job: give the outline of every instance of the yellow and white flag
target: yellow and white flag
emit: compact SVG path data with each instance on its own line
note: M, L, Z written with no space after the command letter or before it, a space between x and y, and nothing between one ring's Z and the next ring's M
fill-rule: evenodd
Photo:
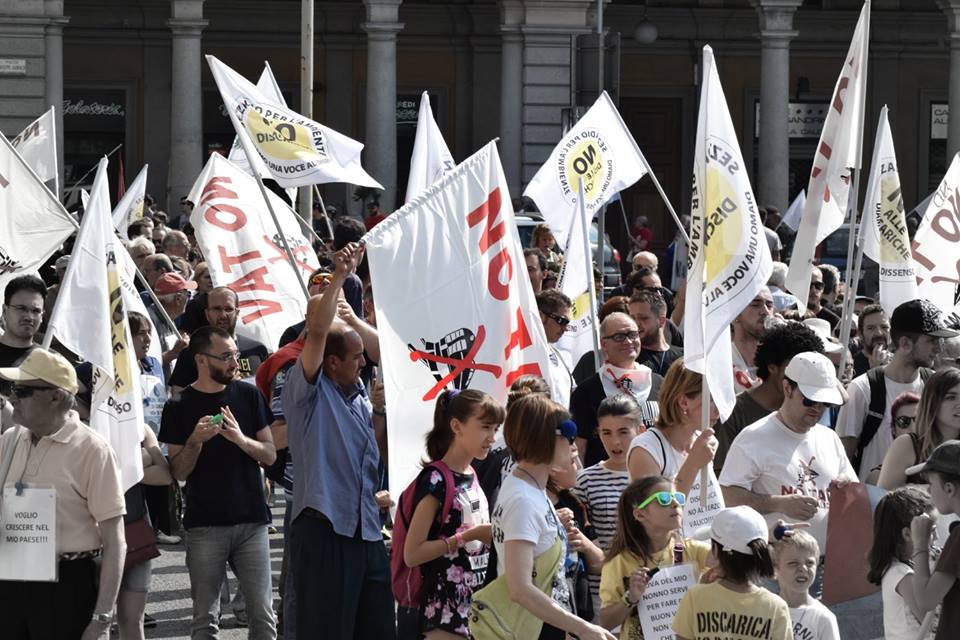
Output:
M684 363L687 368L704 374L710 392L723 420L728 417L735 403L730 326L733 321L765 285L772 271L772 261L752 189L716 68L711 47L705 46L703 52L703 74L695 152L691 212L692 212L684 324L685 352Z
M918 298L916 275L908 237L897 162L888 119L888 111L885 105L881 110L860 230L863 253L879 264L880 301L889 318L899 304Z
M139 482L143 475L140 447L143 419L143 408L138 365L132 346L132 341L123 300L121 277L116 255L125 250L116 238L111 219L107 181L107 161L104 157L100 162L86 210L49 324L49 329L66 348L92 364L90 426L109 442L118 460L124 491Z
M54 108L52 105L50 109L29 125L15 137L11 140L11 144L31 167L40 179L45 182L58 180L56 142L56 132Z
M362 144L289 109L274 97L267 96L255 85L213 56L207 55L207 60L229 115L242 145L250 150L250 155L258 154L270 175L261 177L271 177L284 188L336 182L341 182L383 189L383 186L365 172L360 163Z
M863 130L862 118L865 95L869 34L870 1L865 1L840 75L837 81L812 166L803 211L794 245L786 281L787 288L797 299L800 310L806 309L816 246L843 224L847 211L853 169L860 167Z
M114 227L123 239L127 239L127 228L133 222L143 217L148 165L144 165L130 186L115 207L112 214Z
M423 91L419 108L416 135L411 159L409 176L404 200L408 202L447 173L454 169L456 165L433 115L430 104L428 92Z
M648 167L634 139L609 96L604 92L578 122L561 140L527 186L523 194L535 201L560 246L566 246L572 219L578 212L578 183L583 182L586 214L592 219L601 206L622 190L632 185L648 173Z

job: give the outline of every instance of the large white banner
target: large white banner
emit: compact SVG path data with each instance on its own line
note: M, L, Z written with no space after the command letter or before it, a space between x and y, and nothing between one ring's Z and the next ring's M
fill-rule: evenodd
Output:
M126 192L114 208L112 215L114 226L122 239L126 239L128 226L133 222L143 218L148 165L144 165Z
M55 124L54 108L52 105L49 110L29 125L14 138L10 142L17 150L38 176L44 182L58 179Z
M423 91L419 108L416 135L411 160L410 169L405 198L407 203L445 174L454 168L455 163L434 117L430 104L428 92Z
M912 253L918 278L918 296L932 302L946 314L954 311L956 286L960 283L960 209L960 152L954 157L944 177L931 198L913 241Z
M703 74L695 152L692 200L691 242L688 253L688 282L686 291L684 323L684 363L687 368L704 374L712 397L723 420L728 417L735 404L730 325L766 283L772 271L772 262L758 210L710 47L703 49Z
M128 490L143 477L140 443L142 439L143 410L139 368L134 351L123 299L120 270L117 261L117 253L126 251L114 234L107 183L107 161L104 157L100 162L89 201L48 327L64 346L92 365L90 426L110 443L118 460L123 488Z
M425 453L424 436L431 427L436 398L445 388L479 388L504 403L511 382L525 373L544 377L548 370L548 347L525 270L523 256L507 186L494 143L489 143L426 191L371 230L365 237L375 298L389 424L390 486L401 491L415 476Z
M26 273L35 273L75 230L76 225L54 195L45 186L4 136L0 134L0 292L11 278Z
M535 201L560 246L565 246L571 223L577 211L578 185L582 180L587 215L592 218L600 208L619 192L635 183L649 171L633 137L607 93L603 92L587 112L561 140L527 186L523 194Z
M334 182L343 182L382 189L382 185L367 174L359 163L363 144L320 124L289 109L275 98L265 95L255 85L213 56L207 55L207 60L229 115L242 145L250 150L251 155L257 152L271 175L283 188Z
M798 306L802 310L806 308L816 246L843 224L847 209L853 168L859 168L863 131L862 115L865 96L869 33L870 3L865 1L839 77L837 81L812 166L804 207L794 244L786 282L787 288L798 300Z
M863 253L879 264L879 291L880 301L889 318L899 304L918 298L916 277L907 230L896 156L889 124L887 106L881 110L860 230Z
M303 320L306 309L306 300L297 279L306 279L319 265L315 252L303 234L292 210L277 195L267 191L281 227L297 263L297 272L290 264L279 236L255 179L218 154L213 153L191 190L189 199L196 204L190 218L199 246L205 257L214 286L228 286L239 295L237 333L261 342L271 351L275 350L285 328Z

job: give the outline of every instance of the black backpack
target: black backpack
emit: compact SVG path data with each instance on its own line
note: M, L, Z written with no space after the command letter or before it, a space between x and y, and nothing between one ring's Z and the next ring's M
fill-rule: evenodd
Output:
M868 370L866 374L869 385L870 397L869 404L861 433L857 443L857 450L852 462L854 469L859 475L863 452L875 436L882 422L886 409L886 391L883 365ZM934 373L933 369L921 367L919 373L921 380L925 383Z

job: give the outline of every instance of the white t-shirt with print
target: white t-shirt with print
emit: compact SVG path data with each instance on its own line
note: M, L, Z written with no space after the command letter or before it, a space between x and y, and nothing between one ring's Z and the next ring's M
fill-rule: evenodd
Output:
M497 554L498 575L506 575L504 542L519 539L534 544L534 559L549 550L559 537L561 542L561 559L567 556L567 538L556 512L545 491L537 489L530 482L511 474L503 480L491 520L493 541ZM573 612L571 596L561 563L552 583L552 599L565 609Z
M789 608L794 640L841 640L836 616L824 605L819 601L809 596L807 604L794 608Z
M876 434L864 449L860 469L861 475L865 477L870 470L883 463L883 459L893 440L891 428L891 407L896 398L903 392L921 393L924 384L918 373L915 379L909 383L901 383L894 381L885 375L886 393L884 415ZM870 403L870 387L867 375L863 374L852 380L847 389L849 400L840 408L836 428L837 434L841 437L858 437L862 431Z
M747 427L734 439L719 478L721 486L734 486L746 489L758 494L777 496L799 493L819 499L819 507L815 516L811 518L808 532L816 538L821 550L826 548L826 526L829 504L829 486L832 481L842 479L857 481L837 434L823 425L816 425L803 434L791 430L773 413ZM763 516L771 526L779 519L790 521L794 520L782 513L775 512Z

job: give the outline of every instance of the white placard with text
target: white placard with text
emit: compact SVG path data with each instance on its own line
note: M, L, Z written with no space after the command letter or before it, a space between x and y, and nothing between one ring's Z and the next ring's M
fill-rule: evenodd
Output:
M2 512L0 516L0 580L33 581L57 582L56 520L56 491L52 488L23 488L22 495L18 495L15 488L9 487L3 490Z
M672 626L680 601L688 589L696 583L693 565L688 563L669 567L663 567L650 580L638 606L637 610L644 640L674 640L675 636Z

